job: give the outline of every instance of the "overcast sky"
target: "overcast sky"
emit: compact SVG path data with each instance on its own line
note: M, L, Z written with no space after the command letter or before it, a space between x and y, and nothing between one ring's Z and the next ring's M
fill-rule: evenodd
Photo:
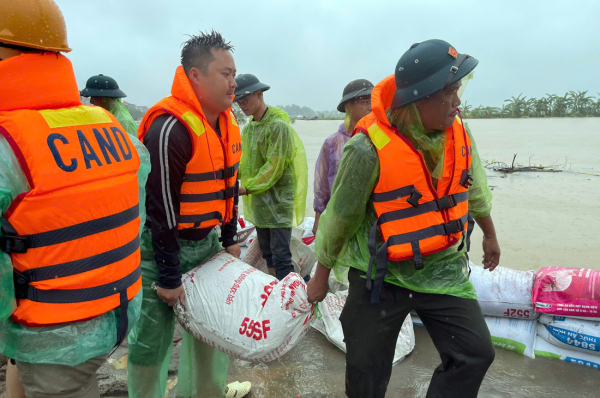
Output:
M140 105L151 105L169 93L175 69L179 65L181 46L187 35L210 29L219 30L235 47L234 56L238 73L251 73L272 87L265 97L269 104L297 104L319 110L333 110L339 102L344 86L353 79L365 78L375 83L393 73L397 60L413 43L435 38L449 41L460 53L465 52L479 59L479 66L462 99L472 104L500 106L503 100L519 93L535 98L550 93L562 94L570 90L587 90L596 97L600 91L600 1L531 1L371 0L305 0L231 1L169 0L56 0L66 19L70 46L74 50L67 55L73 62L79 86L83 88L88 77L101 73L115 78L128 96L127 101Z

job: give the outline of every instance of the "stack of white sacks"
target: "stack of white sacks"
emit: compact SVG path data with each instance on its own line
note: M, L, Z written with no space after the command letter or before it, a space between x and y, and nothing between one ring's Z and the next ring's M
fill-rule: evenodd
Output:
M470 278L476 289L479 302L495 346L522 354L531 358L538 356L555 358L600 369L600 271L580 268L545 267L538 271L520 271L498 266L492 273L469 262L471 271ZM310 308L302 308L301 313L312 321L312 326L324 334L332 343L345 352L342 329L339 319L348 294L348 284L337 280L332 271L329 283L330 291L325 299L318 307L321 316L312 320ZM314 237L311 232L315 219L308 217L303 224L293 230L291 246L295 271L302 277L315 273ZM268 272L259 247L253 225L241 219L238 236L244 253L242 261L264 272ZM399 362L415 348L413 325L424 326L418 316L414 312L405 321L399 336L394 359L395 364ZM293 340L298 340L307 329L295 325L298 329L293 334Z
M532 301L536 309L541 314L537 328L538 338L536 344L535 351L538 356L550 357L599 369L600 363L600 271L582 268L550 267L543 267L535 276Z
M600 272L587 269L555 267L546 267L537 272L531 271L518 271L498 266L492 273L470 262L471 274L470 278L476 288L479 302L495 346L522 354L532 358L536 356L555 358L600 369ZM413 324L423 326L422 322L417 315L413 313Z

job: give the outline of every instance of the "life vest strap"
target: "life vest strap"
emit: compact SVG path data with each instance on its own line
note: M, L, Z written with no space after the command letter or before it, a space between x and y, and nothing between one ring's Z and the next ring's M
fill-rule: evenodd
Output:
M179 219L179 223L197 223L199 224L203 222L212 220L216 219L221 222L223 221L223 217L221 213L217 211L203 214L193 215L180 215Z
M138 250L140 246L140 239L138 234L133 240L120 247L98 254L88 257L63 263L40 267L19 272L19 283L24 284L66 277L75 275L98 269L125 259Z
M198 173L184 174L184 182L198 182L214 180L222 180L234 177L236 172L239 168L239 162L238 162L232 166L212 172Z
M435 225L419 230L407 233L390 236L388 239L389 246L399 245L422 240L439 235L448 235L457 233L463 231L466 220L467 222L468 213L459 218L446 223Z
M141 275L141 269L139 265L135 270L128 275L116 281L103 285L93 287L78 289L66 289L42 290L28 284L17 284L18 272L16 276L15 281L16 298L20 299L26 299L37 302L59 304L78 303L92 301L108 297L126 290L132 285L137 282Z
M434 211L440 211L454 207L460 203L468 200L468 192L463 192L457 194L449 195L442 197L442 198L420 204L417 205L419 206L394 211L381 214L376 223L379 225L389 222L413 217Z
M371 193L371 200L374 202L385 202L395 200L403 197L412 195L414 189L414 185L410 185L408 186L402 187L392 191L383 192L379 193Z
M236 197L239 193L238 187L239 186L235 185L224 190L220 191L201 194L180 194L180 202L184 202L188 203L193 202L204 202L218 200L224 200Z
M416 231L389 237L377 251L376 246L376 239L378 227L378 220L373 224L368 241L368 247L370 254L370 259L367 271L367 279L366 286L371 292L371 303L375 304L379 303L382 293L385 276L387 272L387 249L389 246L410 243L412 246L416 270L422 269L424 265L420 248L419 241L431 237L438 235L447 235L463 231L465 222L467 221L468 213L458 219L453 220L448 223L440 224ZM372 270L375 259L377 260L375 280L372 279Z
M78 239L103 232L120 227L134 220L139 217L139 203L134 206L115 214L53 230L29 235L20 235L8 221L7 219L2 219L2 231L3 235L0 239L0 249L8 253L26 253L27 249L48 246L66 242Z

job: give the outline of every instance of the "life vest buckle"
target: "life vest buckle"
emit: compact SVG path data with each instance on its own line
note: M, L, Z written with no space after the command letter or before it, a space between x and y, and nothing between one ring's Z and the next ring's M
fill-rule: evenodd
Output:
M15 269L13 269L13 277L14 281L15 297L18 299L24 299L28 298L28 294L29 280L22 274Z
M464 188L468 188L472 185L473 179L471 175L469 174L468 169L464 169L462 172L460 180L460 185L464 187Z
M28 249L31 245L30 246L30 241L28 237L18 236L12 236L4 236L0 237L0 249L8 254L15 253L26 253Z
M439 209L439 210L443 210L451 208L456 206L457 204L454 195L448 195L436 200L437 205Z
M232 166L222 169L222 178L225 179L231 178L234 177L236 171L234 166Z
M464 230L464 224L462 220L463 219L457 219L449 222L445 224L442 224L443 227L446 235L455 234Z
M414 207L418 207L419 205L419 201L422 197L423 195L415 188L413 188L413 189L410 196L406 201Z

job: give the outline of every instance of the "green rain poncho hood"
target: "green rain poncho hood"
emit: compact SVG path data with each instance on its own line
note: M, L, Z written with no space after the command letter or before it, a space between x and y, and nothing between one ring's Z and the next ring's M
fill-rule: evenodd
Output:
M304 220L308 180L308 170L305 149L300 139L290 125L290 120L288 114L280 109L270 106L261 120L257 123L251 118L248 124L242 130L242 156L240 164L239 173L241 184L249 191L249 195L243 198L244 203L243 209L245 217L256 226L264 228L285 228L298 226Z
M137 125L134 120L130 113L126 107L122 102L120 98L101 97L103 104L103 108L109 111L114 116L130 135L137 137Z

